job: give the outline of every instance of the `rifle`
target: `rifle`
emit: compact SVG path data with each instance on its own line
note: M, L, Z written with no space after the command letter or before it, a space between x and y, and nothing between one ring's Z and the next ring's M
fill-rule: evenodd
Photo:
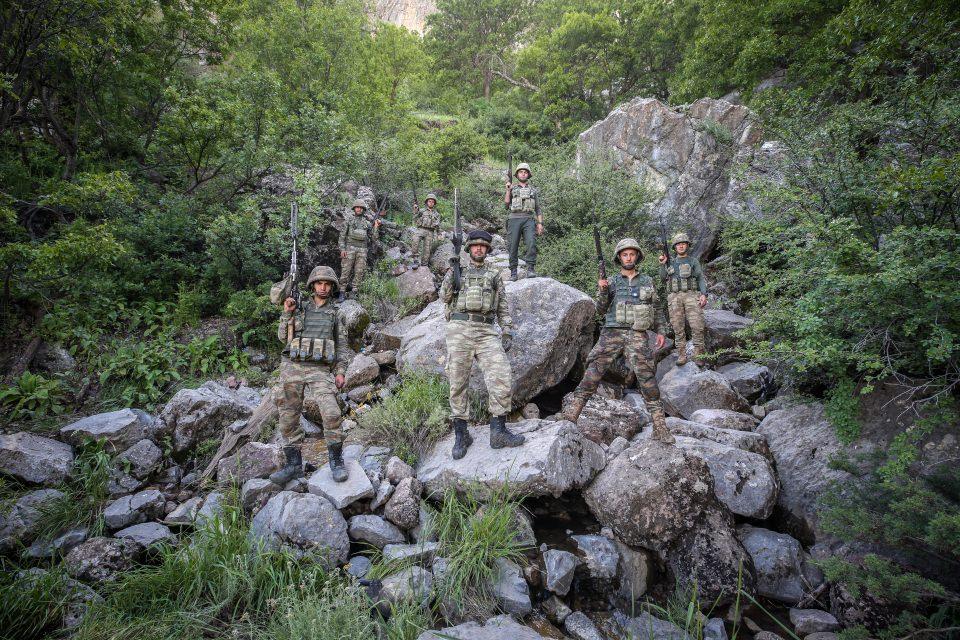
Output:
M508 168L508 181L512 183L513 177L513 168L512 155L512 151L508 150L507 152Z
M290 222L292 245L290 276L291 289L290 294L295 301L295 312L300 309L301 303L301 293L298 281L298 265L297 261L298 245L298 217L299 211L297 202L294 200L291 205L291 218ZM294 326L295 322L290 322L287 328L287 341L289 345L295 337L294 332Z
M461 273L460 254L462 250L462 227L458 199L458 189L454 188L454 214L455 218L452 241L454 250L453 255L450 259L452 274L451 282L454 293L459 293L461 286Z
M605 260L602 249L600 235L597 226L593 224L593 233L596 252L597 253L598 267L600 279L606 280L607 278Z
M660 233L662 246L662 251L666 257L669 265L670 253L670 249L667 234L666 226L664 223L662 213L659 218Z

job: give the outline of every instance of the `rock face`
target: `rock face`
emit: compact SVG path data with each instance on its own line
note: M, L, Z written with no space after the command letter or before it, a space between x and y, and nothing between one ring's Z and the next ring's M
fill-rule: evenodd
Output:
M700 370L695 363L689 363L680 367L674 367L662 379L659 385L665 408L668 414L689 419L695 411L703 409L724 409L749 413L750 407L744 398L734 391L723 376L711 370Z
M308 552L317 552L325 558L325 564L330 568L344 564L347 560L350 545L347 522L336 508L326 499L316 495L282 491L271 498L254 518L251 524L250 535L260 541L268 548L275 549L283 547L298 555L302 555Z
M509 425L512 430L526 435L526 442L520 447L507 451L490 449L487 428L470 428L474 442L463 459L453 460L450 455L453 442L452 434L440 441L418 467L418 477L430 494L437 494L452 486L462 490L472 483L479 483L494 491L508 481L512 490L528 497L550 495L558 496L568 490L585 486L605 464L605 454L600 446L586 439L573 424L567 421L548 422L541 420L527 420Z
M203 439L220 435L223 428L237 420L247 418L252 412L254 406L238 394L224 386L213 382L207 382L197 389L183 389L177 392L165 406L160 415L160 419L173 436L174 453L184 453Z
M76 445L87 439L104 440L114 452L129 448L143 439L152 437L157 429L155 417L140 410L127 408L119 410L85 417L60 429L60 435L66 440Z
M376 0L372 6L373 15L379 20L397 25L422 34L426 27L427 18L436 11L436 3L432 0Z
M0 473L30 484L50 485L60 483L70 475L74 457L72 447L59 441L25 432L0 435Z
M354 300L347 300L342 303L337 304L348 332L350 345L354 350L358 350L361 345L363 336L370 322L370 317L366 309L358 302Z
M791 536L748 525L742 525L738 530L738 536L753 559L756 572L758 594L792 605L797 604L807 591L818 586L819 575L806 566L806 560L800 543Z
M702 409L694 412L689 419L694 422L706 425L725 429L745 431L753 431L759 422L759 420L753 416L735 411L720 409Z
M587 403L577 423L578 427L588 439L599 444L611 444L618 436L629 440L640 431L647 421L646 416L634 409L632 404L624 401L606 398L594 393Z
M401 296L407 300L415 301L416 305L413 310L419 311L427 305L437 299L437 291L433 276L430 269L409 269L395 278Z
M744 192L744 186L730 171L734 164L760 158L758 146L763 134L748 108L721 100L703 98L687 106L672 108L653 98L637 98L620 106L579 136L577 160L582 163L588 154L611 154L614 162L634 176L639 183L660 194L652 205L651 218L668 220L673 226L693 231L694 253L699 256L709 253L716 243L721 219L727 216L741 216L755 208Z
M217 467L217 481L222 484L229 484L233 482L242 485L252 478L265 478L282 467L285 459L280 445L255 442L247 442L234 455L221 459Z
M89 540L73 548L67 555L64 562L67 571L70 576L77 579L92 582L109 582L115 580L118 573L132 569L136 558L142 553L143 547L135 541L128 539L97 537Z

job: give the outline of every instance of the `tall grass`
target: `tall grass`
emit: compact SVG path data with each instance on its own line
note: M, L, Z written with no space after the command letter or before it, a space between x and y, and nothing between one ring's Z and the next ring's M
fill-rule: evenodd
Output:
M59 488L65 494L43 507L38 527L40 539L50 539L69 529L77 527L88 527L90 537L99 536L103 530L102 512L110 496L108 487L111 465L111 456L105 451L103 442L88 441L82 445L73 465L73 471L69 479Z
M22 573L4 561L0 563L0 636L3 640L16 638L22 640L47 638L59 628L69 603L70 590L65 574L60 570L32 573Z
M417 306L417 300L405 298L401 295L397 282L390 272L393 267L393 261L385 260L379 263L376 268L365 276L359 288L358 295L358 301L368 312L373 322L391 322L410 314Z

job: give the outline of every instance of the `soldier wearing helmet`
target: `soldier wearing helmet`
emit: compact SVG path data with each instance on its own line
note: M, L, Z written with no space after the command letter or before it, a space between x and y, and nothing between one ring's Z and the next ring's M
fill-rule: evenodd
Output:
M418 204L414 203L414 223L416 227L413 238L413 262L412 267L415 271L423 264L429 265L432 253L436 243L437 232L441 223L440 212L436 209L437 199L435 193L429 193L425 200L426 209L421 210Z
M301 413L322 426L328 448L331 473L334 481L343 482L348 478L343 459L342 411L337 397L338 389L342 387L347 366L354 355L348 345L348 332L342 315L333 297L339 284L333 269L327 266L317 266L311 271L307 284L310 295L298 308L293 297L286 297L278 328L278 338L285 343L280 368L281 395L277 402L279 411L279 427L285 460L284 466L269 479L282 488L290 480L303 476L301 445L304 435L300 422Z
M678 354L677 365L682 367L687 361L687 340L686 325L689 324L693 347L693 356L695 361L705 354L705 322L703 310L707 301L707 289L704 274L699 260L689 254L691 244L689 236L683 232L678 232L673 236L671 244L676 256L672 259L662 254L658 257L660 264L660 276L666 283L670 322L674 330L676 350Z
M492 236L482 229L469 232L465 245L470 257L470 263L461 269L460 290L454 290L452 270L447 273L441 285L439 296L446 304L446 342L447 356L446 371L450 387L450 404L456 438L452 453L454 459L462 458L473 441L467 427L467 420L469 416L468 389L471 370L475 359L481 370L488 395L490 422L490 448L516 447L524 443L524 437L509 431L506 426L506 415L511 409L511 369L506 353L512 346L512 325L503 277L499 269L484 263L491 246ZM493 327L496 320L500 326L499 332Z
M371 221L366 214L368 207L365 201L359 198L354 201L352 208L353 214L348 213L345 218L344 225L339 238L339 244L341 259L341 291L339 302L352 296L353 292L359 288L367 267L367 256L369 244L377 240L379 235L380 218Z
M536 277L535 267L537 258L536 236L542 235L544 229L538 189L528 183L532 175L528 163L519 163L513 175L507 178L504 202L509 214L506 226L507 230L510 274L511 280L517 280L519 244L522 236L526 251L525 260L529 277ZM518 182L515 186L511 183L514 176Z
M604 323L598 341L588 356L584 376L574 391L564 398L563 408L558 417L576 423L586 403L598 387L602 377L617 358L622 356L636 377L638 386L653 423L653 438L669 444L675 442L665 422L665 415L655 375L656 361L649 346L647 331L653 329L656 333L656 349L661 349L665 341L662 329L666 323L660 310L653 278L637 272L637 266L643 255L640 246L634 238L625 238L616 245L614 260L621 270L611 278L598 280L597 309L604 317Z

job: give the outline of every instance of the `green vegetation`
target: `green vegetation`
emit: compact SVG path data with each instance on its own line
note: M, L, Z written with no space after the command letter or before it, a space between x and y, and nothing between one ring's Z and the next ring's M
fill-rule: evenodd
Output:
M0 601L3 605L0 609L0 630L3 638L36 639L47 638L61 627L63 616L67 613L71 595L65 572L61 569L51 571L35 570L31 573L21 573L19 569L3 561L0 565Z
M384 260L377 264L375 268L366 275L360 286L357 297L358 301L368 312L373 322L391 322L407 315L415 309L417 304L415 300L406 299L401 296L397 282L391 275L392 261Z
M63 412L65 408L63 404L64 394L60 381L56 379L48 379L43 376L26 371L9 386L0 390L0 405L3 409L5 414L5 421L42 418L51 415L58 415Z
M111 456L106 452L102 443L90 441L82 445L75 459L72 473L69 479L59 488L64 495L44 507L38 527L41 538L51 539L72 528L81 527L89 528L89 537L102 535L104 526L102 514L109 497L109 482L112 463Z

